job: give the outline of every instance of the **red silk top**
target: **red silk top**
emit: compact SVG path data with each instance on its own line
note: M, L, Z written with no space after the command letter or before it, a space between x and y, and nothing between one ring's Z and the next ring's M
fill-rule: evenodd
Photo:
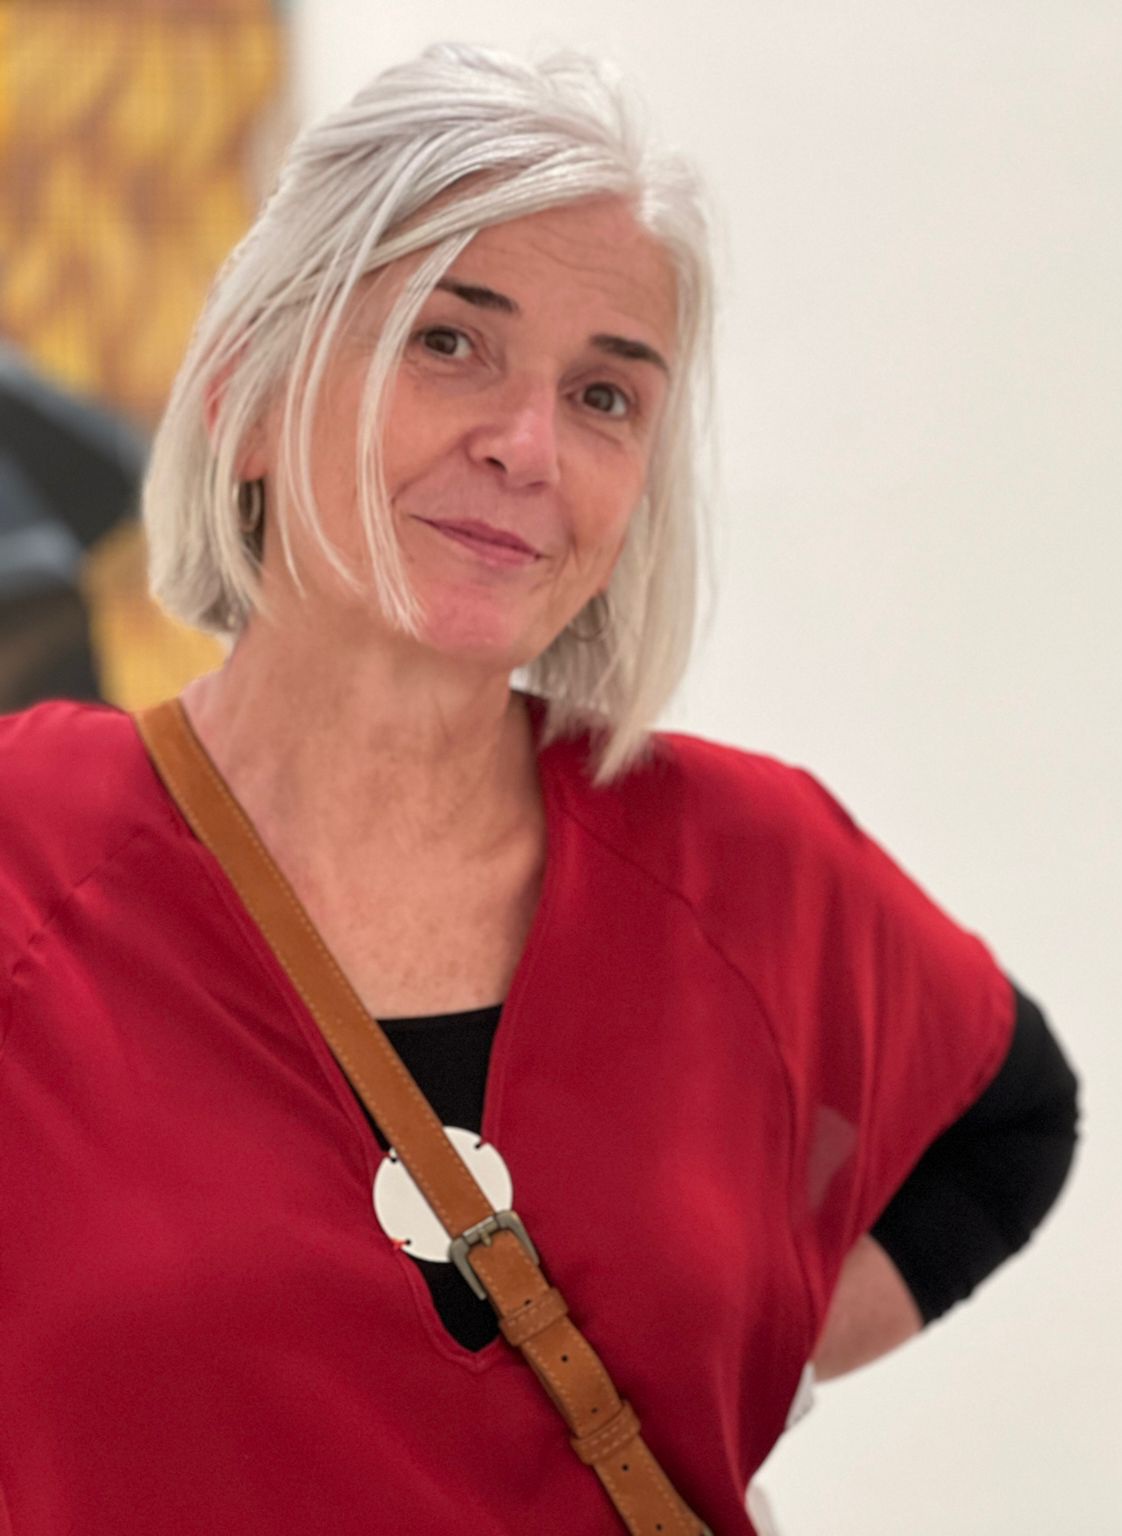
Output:
M106 708L53 703L0 721L0 1525L18 1536L319 1536L396 1530L426 1536L607 1536L617 1518L525 1364L501 1339L473 1354L444 1331L423 1280L374 1219L370 1189L382 1153L315 1025L220 870L161 787L128 716ZM646 1438L684 1498L722 1536L749 1531L744 1488L778 1436L847 1249L872 1223L926 1146L981 1093L1004 1057L1012 1022L1012 991L986 947L943 914L809 775L774 760L686 737L661 736L655 760L605 790L589 786L581 742L557 742L540 753L549 847L540 907L495 1038L482 1129L512 1169L516 1206L573 1313L641 1418Z

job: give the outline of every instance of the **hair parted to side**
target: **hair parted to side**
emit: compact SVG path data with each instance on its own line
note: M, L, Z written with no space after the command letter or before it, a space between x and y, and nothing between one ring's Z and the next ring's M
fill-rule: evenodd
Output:
M263 611L257 554L238 517L237 470L242 444L269 404L283 398L282 451L293 507L326 560L356 592L370 582L389 620L416 634L422 614L409 583L387 506L379 449L386 398L415 317L436 282L480 229L568 202L605 195L621 196L671 259L679 284L676 362L644 495L635 511L595 630L585 609L523 673L528 688L547 699L546 739L591 726L596 734L596 781L613 779L643 753L649 730L682 677L692 642L696 608L700 430L710 403L711 282L702 193L684 160L651 144L613 70L581 55L557 54L534 66L490 50L442 43L378 76L345 105L299 135L257 220L219 272L201 314L154 442L142 497L153 593L169 613L198 628L235 638L254 611ZM320 384L358 281L405 255L427 252L398 297L374 348L360 409L357 487L369 572L350 570L323 531L310 474L310 441ZM274 497L267 512L295 583L300 586L286 516ZM224 382L213 435L206 430L206 399L218 376Z

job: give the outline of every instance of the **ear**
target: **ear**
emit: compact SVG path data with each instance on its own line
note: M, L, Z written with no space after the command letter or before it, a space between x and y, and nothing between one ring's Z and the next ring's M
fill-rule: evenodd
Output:
M262 424L258 422L254 424L242 441L237 458L237 473L240 480L256 480L264 477L269 467L266 452L265 435ZM234 365L231 360L209 378L204 388L203 399L204 423L208 437L213 445L222 411L226 392Z

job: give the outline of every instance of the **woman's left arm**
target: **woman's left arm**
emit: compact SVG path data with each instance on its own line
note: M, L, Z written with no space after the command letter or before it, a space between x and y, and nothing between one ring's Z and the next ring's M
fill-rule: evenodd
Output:
M866 1234L853 1246L843 1265L813 1360L815 1378L819 1383L849 1372L891 1351L921 1331L925 1321L897 1268L875 1239Z
M859 1239L845 1260L814 1355L815 1378L825 1380L857 1368L897 1347L971 1293L981 1281L1027 1242L1062 1189L1073 1159L1077 1133L1077 1080L1038 1006L1015 987L1016 1015L1011 1045L1000 1071L975 1104L930 1146L868 1234Z

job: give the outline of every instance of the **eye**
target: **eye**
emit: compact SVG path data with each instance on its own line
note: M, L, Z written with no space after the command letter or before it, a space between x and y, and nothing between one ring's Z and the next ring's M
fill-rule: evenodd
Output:
M582 400L597 413L613 417L622 417L628 414L631 408L631 402L621 389L612 384L602 382L588 386L582 393Z
M444 326L427 328L417 333L417 337L424 349L441 357L456 358L464 356L471 345L469 338L462 332L454 328Z

